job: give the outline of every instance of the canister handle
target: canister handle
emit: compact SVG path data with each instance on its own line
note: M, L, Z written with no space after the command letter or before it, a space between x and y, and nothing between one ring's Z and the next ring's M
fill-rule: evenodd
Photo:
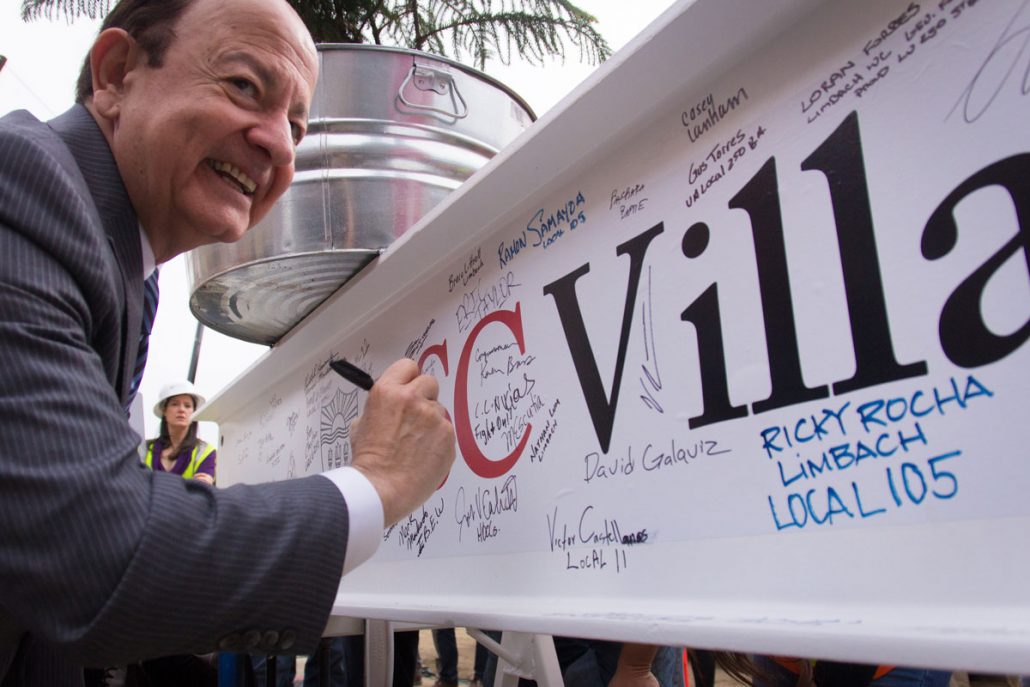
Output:
M468 113L468 107L451 74L427 66L414 63L398 91L398 99L406 106L412 109L427 111L458 119L464 119ZM405 98L404 91L414 78L414 88L423 91L432 91L441 95L446 95L449 91L452 95L451 99L456 111L447 110L428 105L414 103Z

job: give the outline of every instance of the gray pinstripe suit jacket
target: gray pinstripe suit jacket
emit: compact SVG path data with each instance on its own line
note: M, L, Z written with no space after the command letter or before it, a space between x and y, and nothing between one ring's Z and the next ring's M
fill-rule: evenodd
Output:
M117 665L146 657L221 649L301 653L313 651L336 593L346 545L347 511L334 484L318 476L274 484L219 489L142 468L136 450L140 438L129 428L124 413L141 319L142 271L137 220L104 137L86 108L79 106L45 124L23 111L0 118L0 685L80 685L83 665Z

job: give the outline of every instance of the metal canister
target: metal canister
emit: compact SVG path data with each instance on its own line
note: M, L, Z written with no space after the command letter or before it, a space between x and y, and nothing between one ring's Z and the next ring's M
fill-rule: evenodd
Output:
M231 337L262 344L273 344L534 121L531 108L510 89L479 71L443 57L401 48L345 44L319 44L320 73L310 116L308 134L297 149L296 172L292 184L269 214L236 243L202 246L187 255L192 312L204 324Z

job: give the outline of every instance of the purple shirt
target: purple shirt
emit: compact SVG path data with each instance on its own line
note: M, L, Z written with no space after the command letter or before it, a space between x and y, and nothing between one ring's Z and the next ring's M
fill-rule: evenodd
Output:
M182 475L186 470L189 464L192 451L181 451L177 456L176 461L171 470L165 470L164 466L161 460L161 454L165 447L160 439L156 439L153 444L152 453L152 469L156 471L166 471L173 474ZM213 450L202 462L198 467L195 474L203 473L210 475L213 480L215 473L216 455L217 451Z

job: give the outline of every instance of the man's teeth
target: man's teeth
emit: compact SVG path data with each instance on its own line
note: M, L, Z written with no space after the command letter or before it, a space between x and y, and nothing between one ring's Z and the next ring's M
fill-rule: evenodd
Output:
M238 168L230 163L212 160L209 160L209 164L214 170L227 175L239 184L244 193L251 194L255 191L257 184Z

